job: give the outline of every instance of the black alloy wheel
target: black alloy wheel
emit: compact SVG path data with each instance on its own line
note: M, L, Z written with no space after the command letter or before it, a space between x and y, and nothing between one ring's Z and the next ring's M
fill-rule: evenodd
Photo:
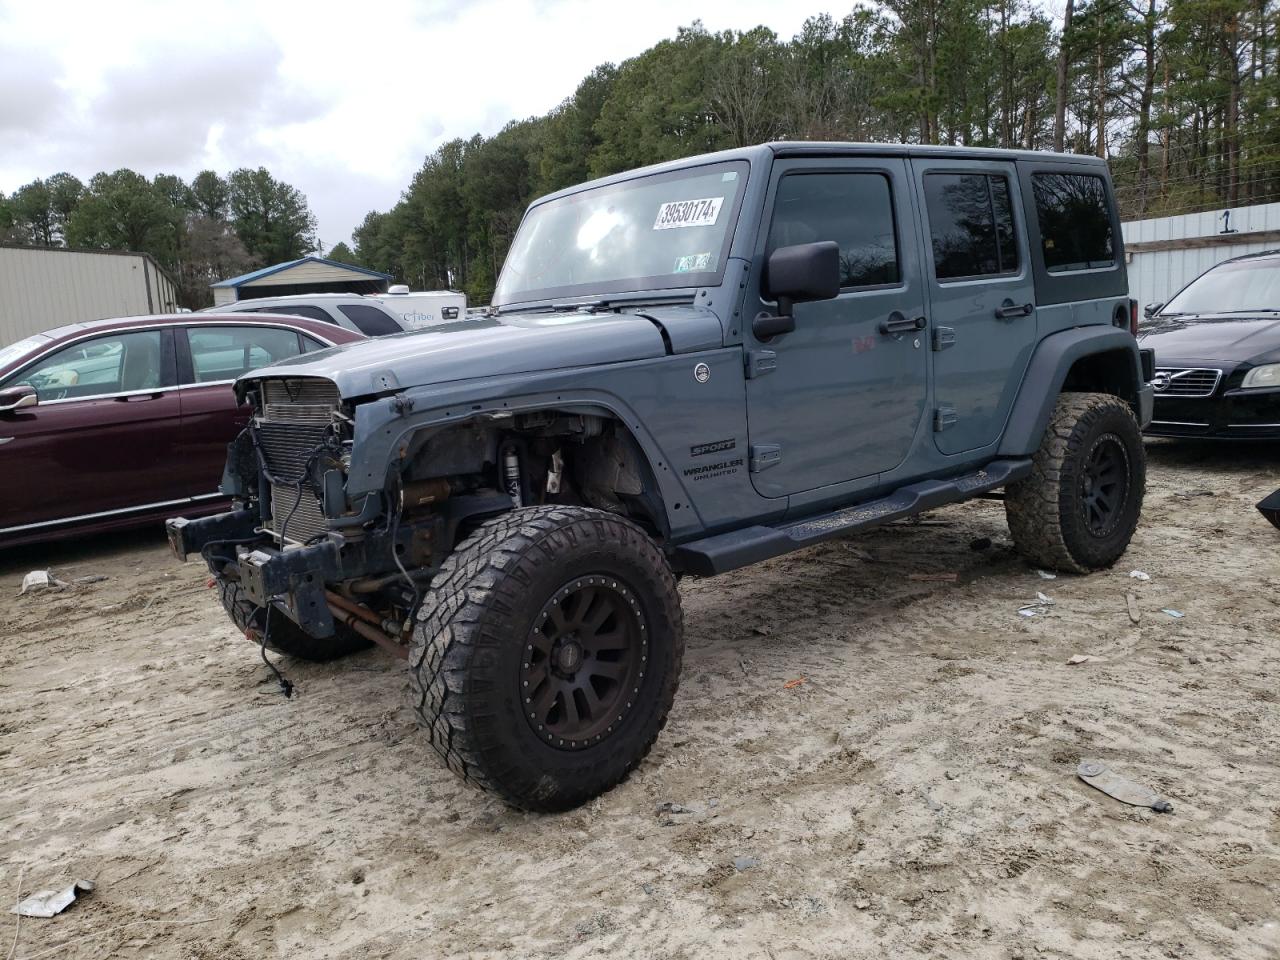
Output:
M1096 438L1086 457L1081 474L1081 505L1087 530L1096 537L1105 537L1109 535L1122 515L1127 501L1131 468L1127 451L1121 439L1112 432Z
M555 593L539 613L528 636L519 681L527 719L539 737L558 747L577 750L596 743L608 736L632 706L648 653L647 625L633 591L613 576L590 575L569 581Z

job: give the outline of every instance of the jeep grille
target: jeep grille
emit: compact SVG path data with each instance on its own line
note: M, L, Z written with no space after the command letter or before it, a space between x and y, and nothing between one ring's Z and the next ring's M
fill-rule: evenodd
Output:
M306 483L300 489L293 484L303 479L311 455L323 441L333 413L341 404L336 385L326 379L300 379L266 381L262 382L262 412L258 422L258 433L264 457L273 478L280 481L271 485L271 529L278 539L287 536L288 542L303 543L325 532L327 528L321 502Z

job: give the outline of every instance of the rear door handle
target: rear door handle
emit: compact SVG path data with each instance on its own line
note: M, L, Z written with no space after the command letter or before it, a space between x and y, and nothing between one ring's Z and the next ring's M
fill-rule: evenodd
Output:
M1013 319L1028 316L1033 312L1034 305L1030 303L1018 305L1014 304L1012 300L1006 299L1001 306L995 309L995 316L999 319Z
M926 327L927 321L924 316L908 319L901 312L895 311L890 314L886 320L880 322L878 330L883 335L888 335L912 332L922 330Z
M117 396L113 398L116 402L137 402L158 399L164 395L163 390L149 393L139 393Z

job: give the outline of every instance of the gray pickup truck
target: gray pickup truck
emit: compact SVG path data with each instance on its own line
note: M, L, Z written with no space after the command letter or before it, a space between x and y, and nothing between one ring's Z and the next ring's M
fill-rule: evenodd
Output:
M1146 474L1140 428L1151 419L1151 357L1136 346L1116 207L1106 166L1096 159L1043 153L887 145L776 143L702 156L609 177L536 200L520 225L487 313L477 318L304 355L243 377L234 388L255 410L249 428L231 445L222 487L236 508L208 519L168 521L174 552L208 562L230 617L261 648L322 661L377 642L408 661L414 708L437 753L465 779L527 810L569 809L617 785L650 750L674 701L683 652L679 576L709 576L971 497L1003 497L1014 543L1035 564L1080 573L1109 566L1125 551L1139 518Z

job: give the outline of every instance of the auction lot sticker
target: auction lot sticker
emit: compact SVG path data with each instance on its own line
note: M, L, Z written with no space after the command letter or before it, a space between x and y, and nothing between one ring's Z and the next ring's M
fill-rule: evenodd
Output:
M653 230L715 225L723 203L723 197L707 198L663 203L660 207L654 223Z

